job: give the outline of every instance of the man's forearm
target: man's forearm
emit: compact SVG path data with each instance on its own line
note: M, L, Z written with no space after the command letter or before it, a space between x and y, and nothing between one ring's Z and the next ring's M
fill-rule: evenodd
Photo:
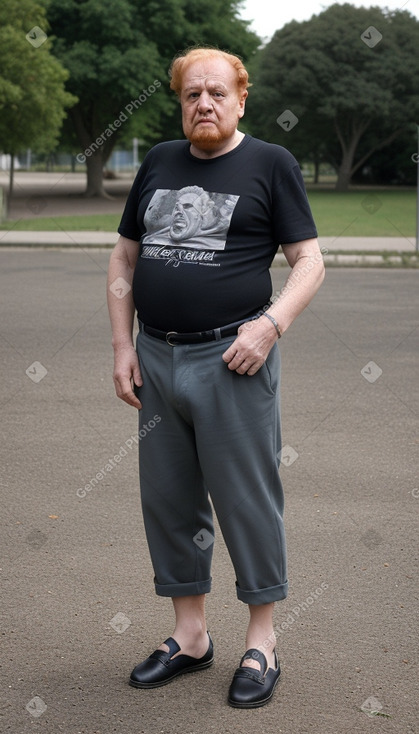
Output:
M112 332L112 344L115 349L126 346L132 346L133 323L135 310L132 294L132 284L134 269L132 265L119 250L115 249L111 255L108 272L107 299Z
M303 254L297 259L281 291L273 297L273 304L266 310L277 322L281 335L310 302L322 284L325 275L323 260L320 250L317 252Z

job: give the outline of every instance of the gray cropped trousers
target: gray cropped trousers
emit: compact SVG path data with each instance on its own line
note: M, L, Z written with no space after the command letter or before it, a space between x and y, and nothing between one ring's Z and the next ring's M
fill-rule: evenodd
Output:
M158 595L172 597L206 594L211 590L211 565L214 540L213 506L235 571L237 598L247 604L260 605L283 599L287 596L286 547L283 520L284 498L278 469L281 445L279 391L280 360L278 345L274 346L265 363L253 377L230 371L221 356L235 338L231 337L205 343L172 346L139 330L137 348L144 385L137 391L143 407L139 412L139 452L141 503L146 534L155 576L155 590Z

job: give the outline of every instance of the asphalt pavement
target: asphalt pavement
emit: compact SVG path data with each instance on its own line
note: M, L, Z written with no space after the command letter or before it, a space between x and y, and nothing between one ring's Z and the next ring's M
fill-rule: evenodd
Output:
M281 472L285 490L290 589L289 599L276 605L275 626L283 674L272 702L254 711L234 710L226 704L228 685L244 649L247 607L236 599L233 570L220 533L216 533L212 592L208 598L208 626L214 640L216 660L211 669L179 678L166 687L149 691L129 688L129 671L172 632L171 601L155 596L139 500L136 439L138 414L115 397L112 382L112 353L106 304L105 283L109 251L17 250L0 248L1 455L2 509L2 732L41 734L234 734L238 732L258 734L361 734L377 731L398 734L417 733L417 517L419 508L418 447L418 272L412 269L330 268L318 296L281 339L282 373L283 464ZM275 292L287 277L283 267L272 270Z

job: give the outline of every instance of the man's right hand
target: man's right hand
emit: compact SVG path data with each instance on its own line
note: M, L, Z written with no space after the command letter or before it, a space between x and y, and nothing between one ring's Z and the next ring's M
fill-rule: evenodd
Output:
M133 386L140 387L143 383L141 375L137 353L134 346L129 346L117 347L114 348L114 366L113 379L117 396L128 404L140 410L143 406L134 393Z

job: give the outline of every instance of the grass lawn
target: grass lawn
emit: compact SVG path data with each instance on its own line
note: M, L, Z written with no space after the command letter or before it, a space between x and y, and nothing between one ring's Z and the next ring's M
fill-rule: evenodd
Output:
M308 195L310 203L320 236L346 236L350 237L363 236L400 236L411 237L416 235L416 190L371 190L353 191L342 193L333 191L315 190L308 186Z
M24 231L78 231L83 230L106 231L116 232L122 215L116 214L108 214L104 215L58 216L53 218L41 217L36 217L28 219L12 220L6 220L0 223L0 230L10 229Z
M317 190L308 185L308 196L320 236L396 236L414 237L416 232L416 190L366 190L343 193L327 190ZM120 219L119 214L111 215L70 216L50 218L37 217L15 221L5 221L0 224L0 229L44 231L65 230L91 230L116 232Z

